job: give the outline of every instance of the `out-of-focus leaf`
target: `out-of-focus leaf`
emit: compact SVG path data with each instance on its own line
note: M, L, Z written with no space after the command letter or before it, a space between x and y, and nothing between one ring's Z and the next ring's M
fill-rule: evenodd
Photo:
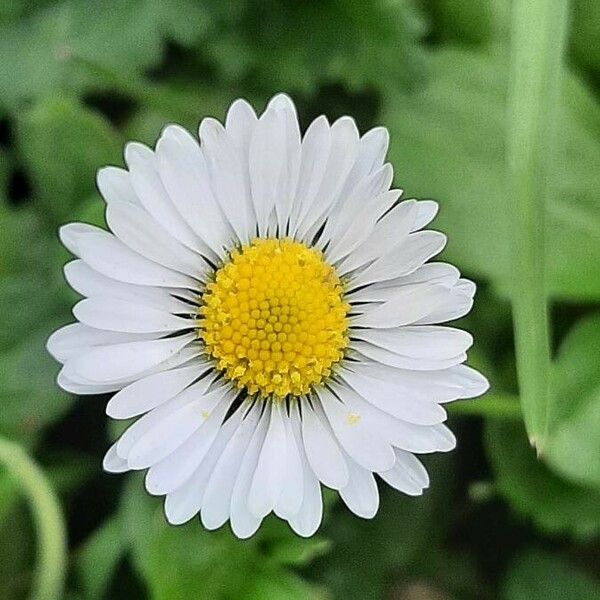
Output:
M29 335L43 327L50 321L55 321L57 316L65 312L65 307L58 292L56 285L49 285L45 277L32 275L13 275L0 278L0 313L5 323L10 323L10 327L0 327L0 353L8 351L12 346L20 342Z
M462 43L479 44L489 40L493 26L493 19L494 5L487 0L431 0L426 4L426 8L430 13L434 22L434 33L438 39Z
M55 325L51 324L0 355L0 428L0 432L11 437L23 440L27 444L31 444L41 429L58 419L72 405L73 397L59 390L55 382L58 366L45 350L45 343L48 335Z
M160 500L148 496L139 477L131 477L124 492L120 514L123 534L130 544L134 565L144 580L154 600L175 600L229 598L237 599L254 598L273 598L274 590L281 593L283 598L304 598L308 600L322 597L319 591L279 566L271 556L262 552L260 534L244 541L236 539L227 526L215 532L206 531L196 519L185 525L174 527L166 522Z
M596 0L574 0L572 4L572 17L570 41L571 45L571 53L576 62L585 68L595 71L596 73L600 73L600 45L598 41L600 38L600 13Z
M550 426L548 443L544 451L545 457L558 472L578 483L600 488L600 406L600 373L598 356L600 356L600 315L595 315L578 322L563 343L553 369L553 387L549 409Z
M450 456L436 456L426 462L431 476L432 487L421 497L409 497L389 488L384 482L378 481L381 496L380 509L373 520L360 520L340 503L323 532L334 542L332 551L314 564L335 598L343 598L348 600L383 597L383 587L394 570L414 567L417 563L422 570L435 564L435 556L444 535L448 515L447 496L450 484L448 476Z
M104 68L116 69L124 75L134 75L158 63L162 55L164 39L171 38L182 44L194 43L203 33L207 25L206 12L200 3L189 0L131 0L124 2L117 0L99 0L91 3L86 0L65 0L46 7L40 4L39 8L17 21L0 24L0 55L4 58L0 64L0 104L14 109L23 101L47 96L60 90L79 92L97 85L95 78L78 67L77 59L87 60Z
M470 273L489 278L498 286L508 291L520 283L512 280L509 257L512 234L510 223L510 202L506 194L504 178L505 98L507 65L502 52L486 54L456 49L444 49L432 53L429 61L431 72L429 85L420 93L389 97L383 121L390 127L392 143L390 156L398 174L398 182L408 193L432 197L440 201L441 209L436 226L449 234L447 257ZM564 150L553 183L560 189L556 199L548 208L548 250L547 263L549 293L558 298L599 298L600 294L600 198L600 134L596 127L600 114L598 105L578 80L568 74L565 78L563 105L558 131Z
M272 547L271 556L276 562L285 565L300 566L305 565L311 562L315 559L325 554L330 550L332 545L330 540L319 536L308 538L303 538L287 535L284 539L280 540Z
M508 421L491 420L486 423L485 437L487 453L493 470L498 491L510 504L516 512L533 521L537 526L551 534L569 534L588 539L600 531L600 494L589 488L579 486L562 479L536 458L534 450L530 447L522 424L513 423Z
M299 3L292 0L281 2L274 0L259 3L247 1L236 3L235 9L218 1L210 3L214 22L206 41L199 49L203 57L207 55L217 64L221 77L234 83L248 79L254 87L261 85L270 91L274 89L309 91L324 81L341 81L355 88L371 87L396 89L400 86L412 86L421 74L421 52L416 43L424 29L421 16L413 0L400 0L393 2L374 0L359 2L327 0L319 3Z
M592 600L600 598L600 585L593 579L562 558L539 550L531 550L518 557L508 572L502 588L502 600Z
M8 600L21 600L27 598L27 594L30 589L31 565L34 557L35 547L35 536L31 526L31 519L27 508L25 504L14 506L7 518L0 522L0 598Z
M102 600L109 584L114 570L127 548L127 541L123 534L120 522L116 516L107 521L90 536L79 553L77 561L77 572L80 582L82 597L86 600Z
M26 274L40 283L47 272L49 251L55 240L49 237L47 232L43 228L40 218L30 207L12 208L0 202L0 278L8 274L13 275L21 275Z
M34 197L40 212L53 227L70 218L74 207L95 190L95 173L100 166L118 162L121 154L121 139L104 118L73 102L61 98L40 103L22 117L18 130L18 140L20 152L25 161L32 179L34 190Z

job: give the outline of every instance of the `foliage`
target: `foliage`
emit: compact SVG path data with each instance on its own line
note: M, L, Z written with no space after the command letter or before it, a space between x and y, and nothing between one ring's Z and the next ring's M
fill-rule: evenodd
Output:
M539 457L529 445L516 406L518 390L509 302L532 282L515 280L510 252L515 233L506 175L511 0L366 0L198 2L191 0L16 0L0 5L0 345L0 434L20 443L35 456L61 499L69 530L68 598L83 600L134 598L286 599L387 598L598 598L597 546L600 533L600 183L600 10L594 0L573 0L569 43L558 110L555 165L550 182L555 193L547 204L545 273L552 310L553 345L557 350L550 369L547 441ZM361 521L327 495L327 519L317 537L303 541L272 517L251 541L237 542L227 528L206 533L196 521L178 528L166 525L159 501L144 494L140 479L103 475L99 461L109 442L103 397L74 398L60 391L54 382L58 369L43 348L48 333L69 320L73 297L60 276L68 255L57 244L56 229L61 222L77 220L103 224L103 206L95 189L95 170L106 164L122 164L122 145L131 138L153 144L163 124L176 121L193 130L203 115L221 117L234 97L246 96L259 108L269 96L283 89L296 99L303 126L320 113L354 115L361 130L383 123L391 130L390 160L406 195L439 199L441 210L434 226L450 236L444 256L480 285L474 312L463 321L476 340L472 361L489 376L494 393L454 413L459 447L452 457L431 457L432 488L421 498L407 498L381 487L381 510L372 521ZM36 532L16 481L0 470L0 597L10 600L28 597L34 567Z

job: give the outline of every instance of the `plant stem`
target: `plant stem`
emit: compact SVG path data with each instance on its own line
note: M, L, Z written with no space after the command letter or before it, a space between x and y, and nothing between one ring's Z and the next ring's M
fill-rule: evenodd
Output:
M463 416L477 416L521 421L522 416L519 399L516 395L489 393L480 398L466 400L453 402L446 406L450 415Z
M508 125L507 142L508 188L513 201L514 237L512 252L512 274L514 285L512 297L517 365L522 408L530 441L540 453L543 449L547 428L548 379L550 363L547 304L545 282L545 214L549 196L554 188L551 181L554 171L553 166L557 153L555 130L558 112L562 60L566 37L568 0L514 0L512 20L512 56L508 100Z
M0 461L20 485L27 496L30 503L38 537L38 562L31 596L32 600L60 600L63 596L63 590L67 560L67 547L64 521L57 498L42 470L29 456L21 446L0 436Z

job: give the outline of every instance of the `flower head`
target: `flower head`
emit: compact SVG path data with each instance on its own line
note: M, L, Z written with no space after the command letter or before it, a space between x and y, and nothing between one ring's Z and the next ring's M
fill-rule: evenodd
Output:
M104 468L112 472L147 469L146 486L151 494L166 495L165 512L170 523L183 523L199 513L204 526L213 530L228 521L238 537L250 537L271 511L286 521L300 536L314 534L322 517L321 484L334 488L354 514L370 519L379 508L375 474L399 491L418 496L428 485L428 475L415 454L451 450L456 440L444 424L446 402L478 395L487 390L487 380L464 363L472 336L460 330L438 325L468 313L476 287L449 264L427 261L443 250L445 235L423 229L434 217L438 206L432 201L400 200L401 191L392 189L392 167L384 162L388 141L386 129L376 127L360 137L353 119L342 117L330 125L325 117L316 118L301 137L294 105L286 95L273 98L259 119L247 102L238 99L229 109L224 126L212 118L202 120L198 140L177 125L165 127L154 151L136 142L126 145L127 170L111 167L100 170L97 184L107 204L106 219L111 232L76 222L61 228L61 241L77 258L65 266L66 281L84 297L73 309L78 322L58 330L48 341L49 351L64 365L57 381L65 390L81 394L115 392L106 410L115 419L138 418L106 453Z

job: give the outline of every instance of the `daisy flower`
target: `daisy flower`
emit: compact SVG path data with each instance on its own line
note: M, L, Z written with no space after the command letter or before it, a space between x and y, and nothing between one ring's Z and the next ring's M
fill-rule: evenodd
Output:
M322 485L335 489L354 514L371 519L379 508L377 477L404 493L419 496L428 485L428 474L416 454L452 450L456 440L445 424L444 403L481 394L489 387L484 377L463 363L473 338L466 332L439 324L465 315L472 306L475 285L446 262L427 262L445 247L445 235L424 229L437 213L435 201L400 200L402 190L390 189L394 173L386 160L388 132L379 126L360 136L354 120L344 116L331 124L321 115L301 134L294 105L287 95L276 95L259 118L245 100L233 102L223 124L210 117L201 122L198 140L176 124L165 127L154 150L134 141L125 147L126 170L112 166L99 170L97 184L106 204L108 231L82 223L69 223L60 229L61 241L77 258L64 267L68 284L84 297L72 310L77 321L52 334L47 348L63 366L57 381L63 389L78 394L114 393L105 410L112 419L136 419L105 455L104 468L111 473L147 469L145 484L149 494L165 495L165 515L172 524L184 523L199 513L204 527L214 530L228 521L238 538L250 537L272 511L301 536L311 536L322 522Z

